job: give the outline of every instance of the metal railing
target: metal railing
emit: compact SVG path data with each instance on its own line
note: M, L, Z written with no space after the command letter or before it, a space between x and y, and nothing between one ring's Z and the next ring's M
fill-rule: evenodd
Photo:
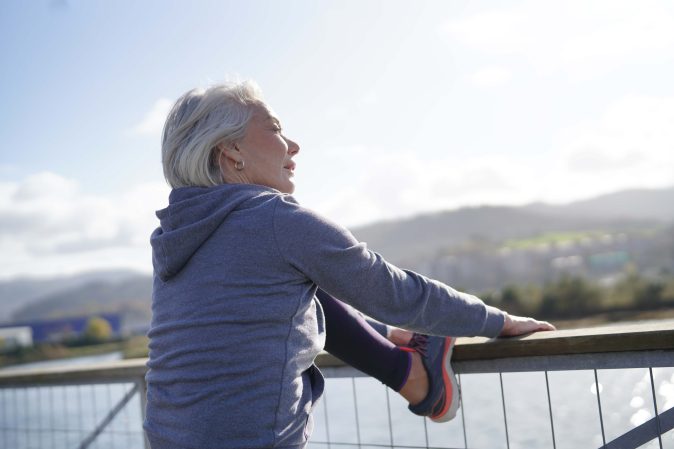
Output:
M65 448L137 448L148 447L142 429L142 418L145 405L145 359L134 359L80 366L68 365L35 369L0 371L0 447L11 449L46 448L60 449Z
M456 418L449 423L437 424L409 413L402 398L376 381L327 354L321 354L317 362L327 379L324 398L314 411L315 428L310 448L474 448L591 448L674 447L674 321L542 333L514 339L459 339L455 349L453 366L458 375L462 393L462 406ZM0 447L11 449L44 448L148 448L141 426L144 407L145 358L84 366L66 366L32 370L0 371Z

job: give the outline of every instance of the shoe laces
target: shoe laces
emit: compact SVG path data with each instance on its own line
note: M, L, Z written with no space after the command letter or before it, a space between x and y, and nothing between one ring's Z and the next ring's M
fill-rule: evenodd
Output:
M417 352L423 356L426 356L427 352L428 340L428 336L424 334L417 333L413 333L413 335L408 344L408 348Z

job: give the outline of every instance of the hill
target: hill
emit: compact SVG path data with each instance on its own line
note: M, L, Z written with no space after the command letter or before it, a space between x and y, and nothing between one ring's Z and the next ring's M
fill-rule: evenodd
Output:
M42 302L51 295L71 291L76 291L87 284L98 282L108 282L119 283L139 275L136 271L128 270L105 270L103 271L86 272L68 276L45 278L22 277L0 282L0 322L8 321L16 311L37 302Z
M609 220L633 219L652 220L663 222L674 222L674 187L661 189L632 189L608 194L593 198L564 205L548 205L540 203L526 206L527 210L545 214L550 216L579 217Z
M89 273L83 278L94 278L95 280L47 294L15 310L10 321L28 321L50 319L107 313L115 313L121 316L123 332L144 332L148 326L151 319L151 305L152 277L147 275L136 274L117 279L104 280L99 277L100 273Z
M405 264L425 258L440 250L474 240L493 242L530 237L546 233L594 230L613 231L626 230L674 222L674 188L653 190L629 190L562 205L551 205L540 203L519 207L490 206L468 207L450 211L423 215L407 219L378 223L353 229L354 236L366 242L371 249L380 253L393 262Z

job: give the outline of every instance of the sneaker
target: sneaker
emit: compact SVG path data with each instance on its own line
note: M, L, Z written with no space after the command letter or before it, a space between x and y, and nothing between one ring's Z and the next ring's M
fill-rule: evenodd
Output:
M399 347L409 352L415 351L421 355L422 362L428 375L429 385L429 391L426 397L419 403L415 405L409 405L409 410L418 415L427 416L434 422L447 422L455 417L460 404L460 393L456 379L450 364L455 338L449 337L440 337L414 333L407 348Z

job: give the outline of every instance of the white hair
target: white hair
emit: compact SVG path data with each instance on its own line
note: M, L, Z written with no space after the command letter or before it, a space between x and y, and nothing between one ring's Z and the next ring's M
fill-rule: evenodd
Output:
M219 144L234 145L243 138L249 121L253 113L252 106L264 104L259 87L252 80L214 85L205 89L199 88L190 90L177 100L167 117L162 136L162 162L165 179L172 188L191 186L201 186L206 187L222 184L223 181L215 149Z

